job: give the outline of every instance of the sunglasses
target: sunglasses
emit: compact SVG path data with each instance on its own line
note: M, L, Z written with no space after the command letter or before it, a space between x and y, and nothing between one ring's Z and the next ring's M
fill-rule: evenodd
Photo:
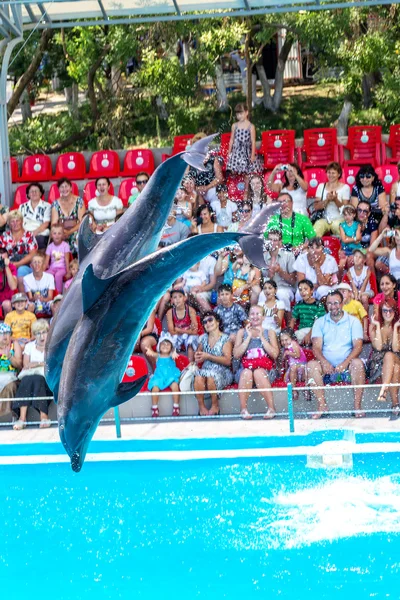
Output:
M373 177L373 175L371 174L363 174L359 175L360 180L361 179L365 179L366 178L368 179Z
M147 180L138 180L136 181L137 185L142 185L143 183L143 185L147 183L149 181Z
M208 317L207 317L202 321L203 325L208 324L206 323L210 323L214 321L214 317L210 317L212 316Z
M249 213L252 211L249 209L243 209L239 211L242 213Z
M392 308L383 308L382 311L384 313L390 313L394 312L394 309Z
M368 214L371 212L367 209L362 209L358 208L357 210L359 213Z

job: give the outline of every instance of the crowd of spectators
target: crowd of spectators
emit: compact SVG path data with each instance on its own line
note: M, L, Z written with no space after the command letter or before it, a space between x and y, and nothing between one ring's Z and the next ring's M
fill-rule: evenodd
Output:
M158 394L164 382L177 392L177 371L167 372L178 352L188 355L200 415L219 414L219 390L237 385L242 419L252 418L246 406L251 388L259 388L266 404L266 419L276 416L273 391L264 391L278 381L292 382L296 400L299 386L310 385L317 402L313 416L316 420L329 412L323 386L354 383L354 416L363 418L362 399L364 382L382 383L378 399L384 401L389 393L395 416L399 410L398 389L388 385L400 382L399 298L400 262L400 182L395 184L388 198L372 165L361 166L352 189L341 180L342 168L336 161L326 166L327 182L318 186L315 197L310 202L307 182L298 164L277 165L270 174L262 175L254 153L254 134L245 106L239 105L226 164L218 151L209 151L203 172L188 167L163 230L160 248L192 236L240 229L265 206L276 202L281 210L269 220L265 232L264 269L251 264L239 246L228 247L205 258L181 275L159 301L142 332L134 351L145 354L152 369L153 416L158 417ZM17 388L17 369L40 368L39 356L46 331L43 326L36 332L36 324L52 318L61 295L66 292L77 271L77 238L79 225L86 211L82 198L73 195L71 182L64 178L58 182L61 197L51 205L43 201L41 184L28 185L28 202L18 211L0 209L0 240L2 288L0 292L4 321L0 328L0 374L13 375L0 392L6 398L25 394L45 395L45 381L32 379ZM87 204L94 230L100 234L113 225L124 210L121 200L110 192L110 182L106 176L96 180L96 196ZM230 197L227 181L231 175L245 175L244 198L240 202ZM26 400L15 400L12 409L18 414L17 429L26 426ZM32 402L40 414L42 426L48 426L47 404ZM139 192L147 185L149 175L141 172L137 177ZM175 393L173 415L179 415L179 398ZM212 408L206 408L205 397L209 393ZM161 329L165 340L159 344Z

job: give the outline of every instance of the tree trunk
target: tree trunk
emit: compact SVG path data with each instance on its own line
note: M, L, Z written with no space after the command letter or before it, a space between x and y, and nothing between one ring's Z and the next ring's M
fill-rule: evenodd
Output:
M272 111L272 101L271 88L263 65L257 65L257 71L261 84L263 88L263 96L262 100L264 108Z
M97 99L94 86L96 73L98 69L102 63L105 57L110 49L110 46L106 46L100 53L96 61L91 66L88 72L87 77L87 83L88 89L87 94L89 102L91 109L93 122L97 121L100 115L98 107Z
M19 104L21 109L22 119L23 123L32 118L32 111L31 109L29 95L27 89L24 89L21 95Z
M217 98L217 110L220 112L225 112L229 110L229 105L226 90L226 86L222 66L219 58L215 65L215 83Z
M157 110L158 115L161 120L167 120L169 116L164 102L161 96L157 96L155 99L155 102Z
M187 66L188 62L189 64L190 54L190 45L188 39L183 39L182 42L183 62L184 66Z
M367 109L371 107L373 103L372 91L375 84L375 78L373 73L367 73L363 75L362 84L362 100L363 108Z
M43 56L54 33L54 30L50 29L43 29L40 40L31 62L24 73L18 81L15 87L12 95L7 104L8 117L9 119L17 106L24 91L33 79L40 65Z
M348 99L345 99L342 109L337 122L337 136L348 136L348 124L353 105Z
M246 63L246 70L247 74L246 81L246 101L249 113L249 119L251 119L252 105L252 68L253 66L251 61L250 52L251 32L251 28L246 35L245 42L245 49L244 51Z
M111 87L114 94L115 95L119 93L123 88L124 86L124 81L123 83L121 68L120 70L119 66L114 65L111 65Z
M273 100L272 107L273 105L272 112L274 113L278 112L282 101L283 94L284 72L287 60L294 41L292 36L287 32L284 43L279 54L277 66L275 74L275 82Z

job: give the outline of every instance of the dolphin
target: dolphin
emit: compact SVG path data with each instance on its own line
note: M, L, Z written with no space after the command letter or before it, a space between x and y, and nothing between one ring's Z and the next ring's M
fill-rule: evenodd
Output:
M148 183L135 202L112 227L102 235L96 235L90 232L88 215L83 221L79 233L79 250L80 268L69 289L52 323L46 343L46 379L57 403L58 387L65 353L74 328L82 314L82 278L87 266L91 264L96 277L109 278L134 262L148 255L157 249L167 218L173 204L175 195L188 164L202 170L209 143L215 138L215 134L198 141L187 150L173 156L159 166L151 177Z
M120 383L135 342L157 300L180 274L214 250L237 242L248 234L238 232L198 235L162 249L139 261L106 280L96 277L92 263L87 266L82 278L83 314L75 328L66 353L60 383L57 409L60 437L66 451L70 457L72 469L77 473L81 470L90 441L102 416L110 409L132 398L142 387L146 377L127 384Z

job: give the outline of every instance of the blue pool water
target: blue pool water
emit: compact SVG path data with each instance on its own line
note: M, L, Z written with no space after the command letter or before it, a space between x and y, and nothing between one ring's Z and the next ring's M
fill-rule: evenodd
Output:
M306 458L301 456L251 459L173 461L103 462L87 463L80 474L73 474L68 464L0 465L0 520L2 532L0 550L0 588L3 599L101 600L121 598L174 600L280 598L294 600L400 598L400 454L354 454L353 470L315 470L306 467Z

